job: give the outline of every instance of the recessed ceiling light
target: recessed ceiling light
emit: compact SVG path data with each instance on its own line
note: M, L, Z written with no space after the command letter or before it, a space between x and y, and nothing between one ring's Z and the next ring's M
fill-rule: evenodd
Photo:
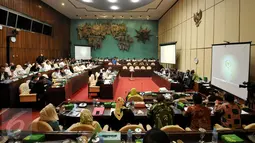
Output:
M66 5L64 4L66 3L62 3L62 6Z
M92 3L94 1L92 0L82 0L83 2Z
M109 0L107 1L111 3L115 3L119 0Z
M136 3L140 1L141 0L131 0L131 2Z
M114 5L110 7L112 10L118 10L120 8L118 6Z

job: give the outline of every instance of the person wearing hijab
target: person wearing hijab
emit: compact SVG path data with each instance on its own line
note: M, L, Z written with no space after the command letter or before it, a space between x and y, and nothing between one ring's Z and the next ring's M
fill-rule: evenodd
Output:
M93 127L97 132L101 132L102 130L102 129L99 123L98 122L93 120L93 117L90 111L91 110L85 109L84 108L81 112L80 117L80 122L78 123L73 124L71 127L68 128L73 128L74 126L85 125L89 125Z
M53 131L60 131L59 123L58 121L59 119L54 106L52 104L48 104L47 106L43 108L40 112L40 121L42 121L46 122L52 127Z
M119 131L120 129L128 124L130 124L134 123L134 112L133 114L132 110L125 108L124 105L125 102L123 98L119 97L116 101L116 104L115 109L111 114L111 122L110 126L112 130Z
M137 96L142 96L138 94L136 90L136 88L132 88L129 95L128 94L127 99L128 101L130 97Z

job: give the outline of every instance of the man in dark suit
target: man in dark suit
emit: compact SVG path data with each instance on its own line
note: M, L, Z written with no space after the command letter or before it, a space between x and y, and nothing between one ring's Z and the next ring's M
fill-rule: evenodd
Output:
M3 81L9 79L9 76L7 72L5 72L5 67L3 66L1 66L0 73L0 81Z
M45 58L42 53L41 55L37 57L36 61L38 64L42 64L45 60Z

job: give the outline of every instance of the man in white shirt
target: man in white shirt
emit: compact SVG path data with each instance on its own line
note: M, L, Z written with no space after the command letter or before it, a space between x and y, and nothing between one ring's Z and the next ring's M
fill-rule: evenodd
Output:
M5 67L3 66L1 66L0 71L0 81L3 81L9 79L9 76L7 72L5 72Z
M64 71L67 76L69 76L73 74L70 70L68 66L65 66Z
M5 72L7 72L10 77L11 75L11 73L10 68L7 62L5 65Z
M56 68L54 72L52 74L52 78L55 79L64 78L61 76L60 69L58 68Z

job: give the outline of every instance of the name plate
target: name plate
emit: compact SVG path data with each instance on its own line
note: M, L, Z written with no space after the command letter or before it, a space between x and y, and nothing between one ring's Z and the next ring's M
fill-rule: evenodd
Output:
M104 143L121 143L121 136L120 132L100 132L99 135L100 136L104 139Z
M26 78L28 76L25 75L23 76L22 77L22 78Z

